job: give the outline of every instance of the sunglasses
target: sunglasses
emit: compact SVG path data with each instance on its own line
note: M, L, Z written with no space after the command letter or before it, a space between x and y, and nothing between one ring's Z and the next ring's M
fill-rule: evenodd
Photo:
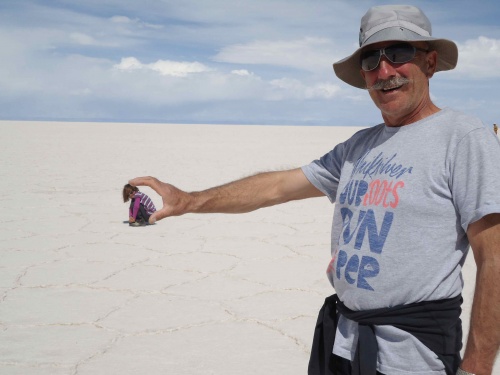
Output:
M371 71L377 68L383 55L392 63L402 64L411 61L415 56L417 51L428 52L428 50L418 48L408 43L399 43L387 47L363 52L360 59L361 67L364 71Z

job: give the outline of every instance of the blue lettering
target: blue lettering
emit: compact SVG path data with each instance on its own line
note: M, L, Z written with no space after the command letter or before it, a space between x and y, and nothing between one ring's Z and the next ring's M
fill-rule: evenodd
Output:
M400 178L407 173L412 174L412 167L405 167L392 161L396 158L397 154L393 154L391 157L387 157L381 152L371 161L367 161L366 159L371 150L368 150L362 157L358 159L354 166L351 176L353 178L358 173L362 175L365 180L368 177L372 178L377 175L381 174L393 177Z
M392 212L385 212L383 222L379 233L378 232L374 213L372 209L369 209L366 213L366 215L363 215L364 219L359 227L354 248L359 250L362 246L366 231L368 236L370 251L379 254L382 252L385 242L392 224L394 215ZM360 218L362 216L360 211Z
M362 180L359 181L359 186L357 190L356 198L356 202L355 205L358 206L361 204L362 199L368 190L369 185L368 184L366 181Z
M349 188L352 183L352 181L349 181L348 185L347 183L339 197L339 202L340 204L344 204L346 200L346 198L348 194Z
M339 197L339 203L343 205L347 202L348 205L353 205L358 206L362 203L362 198L367 192L369 187L367 182L363 180L352 180L347 183Z
M356 232L357 232L359 227L363 220L364 216L366 212L364 211L360 211L360 215L356 227L351 232L350 224L353 216L353 212L349 209L344 207L340 209L343 222L343 231L342 235L343 235L344 244L348 244L351 240Z
M359 268L359 259L357 255L353 255L349 260L346 267L345 272L345 277L346 281L350 284L354 284L356 280L351 277L350 273L357 273Z
M341 280L342 270L344 268L344 277L347 283L352 285L356 284L357 288L374 291L373 287L368 283L367 279L376 277L380 271L380 267L378 262L375 258L368 256L363 256L360 263L358 255L354 255L348 259L347 253L341 249L338 254L336 268L336 275L337 279Z
M366 280L366 278L372 278L379 274L380 269L378 261L375 258L367 256L363 256L361 260L361 264L360 264L357 283L357 287L360 288L369 290L373 291L374 289L370 286Z
M336 273L337 279L341 280L341 269L346 265L347 261L347 254L345 251L341 250L340 250L338 254L336 268Z
M356 194L358 183L360 181L350 181L349 185L348 200L348 205L353 205L354 200L356 196L355 194ZM353 186L354 184L354 188Z

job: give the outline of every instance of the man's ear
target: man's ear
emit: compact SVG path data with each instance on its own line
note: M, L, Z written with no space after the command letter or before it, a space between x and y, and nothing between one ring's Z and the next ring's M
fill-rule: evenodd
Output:
M433 76L436 71L437 67L437 52L435 51L431 51L427 53L426 58L426 75L429 79Z
M364 81L366 81L365 78L365 71L362 69L360 69L360 74L362 77Z

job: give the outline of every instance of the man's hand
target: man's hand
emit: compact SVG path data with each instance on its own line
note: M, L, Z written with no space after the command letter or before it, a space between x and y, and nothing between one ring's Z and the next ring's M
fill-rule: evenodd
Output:
M179 189L172 185L163 182L153 177L140 177L130 180L129 183L133 186L147 186L153 189L156 193L162 197L163 207L159 210L155 212L150 216L149 221L150 224L154 224L158 220L171 216L178 216L186 213L187 206L191 198L189 194Z

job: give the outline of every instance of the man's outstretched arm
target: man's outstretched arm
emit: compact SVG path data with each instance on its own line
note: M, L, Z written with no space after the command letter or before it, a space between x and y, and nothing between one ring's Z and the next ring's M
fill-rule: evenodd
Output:
M486 216L469 226L467 233L473 252L477 267L476 284L472 308L470 329L461 369L479 375L490 375L500 344L500 222L500 214L492 214Z
M300 168L292 170L262 173L223 185L198 192L185 192L170 184L162 182L154 177L141 177L132 179L128 182L134 186L148 186L157 192L162 197L163 207L150 217L150 223L171 216L177 216L189 213L243 213L253 211L261 208L283 203L294 200L323 196L324 194L311 184Z

